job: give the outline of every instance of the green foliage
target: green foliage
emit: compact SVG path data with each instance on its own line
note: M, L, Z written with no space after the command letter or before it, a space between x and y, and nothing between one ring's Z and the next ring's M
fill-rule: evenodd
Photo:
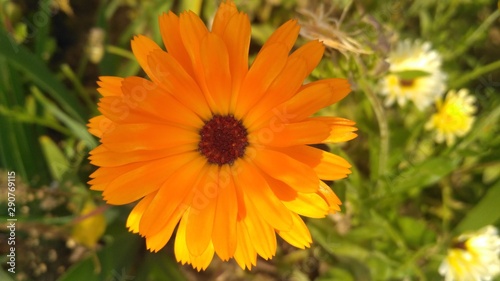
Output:
M19 230L19 239L29 240L31 229L52 234L60 240L59 248L52 249L65 260L61 265L62 273L52 268L40 276L26 265L33 261L27 260L22 269L29 280L152 280L216 280L217 276L236 276L234 280L296 280L441 280L437 271L452 237L489 224L499 226L500 174L500 102L499 9L489 1L318 1L286 0L234 1L239 8L249 14L252 24L251 58L255 56L259 48L279 25L290 18L320 22L340 32L325 39L338 43L340 35L361 45L360 49L340 52L328 44L324 58L308 79L313 80L334 77L348 78L354 91L338 104L323 110L318 114L341 116L357 121L359 137L344 145L332 145L330 149L353 164L351 177L333 183L332 188L343 202L342 211L326 218L306 221L314 240L311 249L295 250L284 247L271 262L259 261L254 271L236 271L232 264L223 267L219 261L205 273L198 273L175 262L170 244L161 253L149 253L144 248L144 238L126 231L125 220L130 210L129 206L97 209L105 214L108 226L100 244L77 258L70 259L80 248L66 248L66 242L71 241L71 229L84 199L91 198L102 207L101 195L88 190L89 175L95 168L87 160L88 152L99 143L86 129L89 118L97 115L96 79L102 75L121 76L144 75L130 50L130 40L137 34L145 34L157 42L162 42L156 16L172 8L177 13L187 8L201 15L209 23L219 1L133 1L112 0L84 6L68 1L75 11L74 16L50 7L52 1L42 1L35 7L17 5L14 1L0 1L0 16L5 25L0 28L0 170L15 170L23 184L19 189L19 207L30 210L18 216L26 226ZM421 112L412 105L386 107L380 95L380 79L388 73L386 60L392 46L405 39L427 41L443 58L443 68L447 75L447 90L467 88L475 99L477 110L472 130L451 146L435 143L425 125L435 111L432 107ZM85 39L91 26L101 28L106 35L103 45L104 57L97 63L90 62ZM405 81L430 75L425 70L392 72ZM0 280L17 280L4 270L0 270ZM72 33L79 39L66 43ZM307 40L300 36L296 48ZM0 198L2 211L7 198ZM307 19L304 9L314 16ZM36 17L46 20L34 23Z

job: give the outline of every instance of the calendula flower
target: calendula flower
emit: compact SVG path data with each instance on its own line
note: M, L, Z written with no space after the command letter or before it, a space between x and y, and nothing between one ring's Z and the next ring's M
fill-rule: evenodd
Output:
M386 96L385 105L390 107L395 101L400 106L405 106L408 100L413 102L419 110L423 110L444 93L446 76L441 70L441 57L437 52L431 49L430 43L421 43L417 41L413 43L408 39L399 43L394 52L390 53L387 61L390 65L389 72L381 81L381 94Z
M174 249L178 262L190 264L199 270L207 268L215 252L223 261L232 258L243 268L250 268L256 264L257 255L269 260L276 252L276 233L292 245L301 248L309 247L311 236L300 216L323 217L328 213L338 211L341 201L322 180L338 180L350 174L350 165L341 157L312 147L307 144L343 142L355 138L354 122L338 117L310 117L318 110L342 99L351 91L345 79L328 79L301 85L304 80L320 61L325 48L319 41L312 41L289 54L299 33L298 21L290 20L277 29L264 45L249 68L248 61L251 26L247 14L238 11L234 3L228 1L220 4L210 32L194 12L184 12L178 16L171 12L161 15L159 21L163 42L167 51L162 50L155 42L143 36L136 36L132 42L133 53L150 80L137 77L101 77L99 92L103 95L99 104L100 115L90 120L89 131L101 139L101 145L91 152L91 162L100 168L90 176L92 189L103 191L103 198L110 204L126 204L139 200L129 215L127 225L130 230L145 237L148 250L158 251L168 242L177 226Z
M461 235L453 241L452 247L448 251L447 256L439 268L439 273L445 277L445 281L482 281L490 280L500 273L500 238L498 235L498 230L494 227L489 225L476 232Z
M435 138L436 142L441 143L445 141L447 145L453 145L457 137L462 137L469 132L475 119L473 115L477 109L474 105L475 98L469 94L468 89L462 89L457 92L453 89L448 92L444 101L438 100L436 104L437 108L437 112L431 116L431 119L426 123L425 128L429 130L435 129Z

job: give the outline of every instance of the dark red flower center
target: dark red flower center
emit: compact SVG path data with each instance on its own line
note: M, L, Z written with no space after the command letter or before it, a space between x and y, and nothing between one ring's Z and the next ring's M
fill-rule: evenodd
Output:
M231 115L224 116L218 115L214 115L212 119L206 122L199 132L201 137L198 149L208 160L209 163L221 165L228 164L233 164L235 160L243 156L248 145L248 133L241 121L236 119Z
M403 87L409 87L413 86L414 82L414 79L400 79L399 82L400 86Z

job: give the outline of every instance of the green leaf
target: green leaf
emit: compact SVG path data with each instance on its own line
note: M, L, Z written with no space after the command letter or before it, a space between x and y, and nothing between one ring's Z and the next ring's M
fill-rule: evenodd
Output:
M59 148L49 137L45 136L41 136L39 140L43 150L45 157L46 162L52 175L53 179L60 181L65 173L67 172L70 167L69 163L65 156Z
M419 70L406 70L402 71L398 71L392 72L390 73L396 75L400 78L404 80L411 80L422 77L429 76L430 74L431 73Z
M167 280L173 280L180 281L187 280L180 270L179 271L179 266L172 257L168 256L166 251L162 251L157 253L147 253L144 262L138 271L137 275L135 279L136 280L160 281Z
M14 39L9 36L4 30L0 28L0 57L5 59L10 64L23 73L34 83L49 94L67 114L79 122L83 123L87 119L83 109L74 95L72 95L43 62L37 56L32 53L25 47L16 43Z
M407 192L414 188L422 189L435 183L450 173L458 166L458 159L451 159L444 157L438 157L436 158L427 159L423 162L408 168L402 172L395 178L387 183L391 193L402 193Z
M454 230L453 232L458 234L467 231L472 230L476 230L484 226L497 222L500 218L500 212L498 211L498 207L500 196L500 181L491 187L479 202L479 203L470 210L464 218Z
M16 274L14 274L5 272L3 268L0 268L0 280L5 281L14 281L14 279L10 277Z
M41 93L39 89L33 86L31 90L34 96L44 107L48 111L69 128L73 132L74 136L84 141L88 148L94 148L97 144L96 140L92 137L85 127L84 123L78 121L72 118L64 112L52 102L48 99Z

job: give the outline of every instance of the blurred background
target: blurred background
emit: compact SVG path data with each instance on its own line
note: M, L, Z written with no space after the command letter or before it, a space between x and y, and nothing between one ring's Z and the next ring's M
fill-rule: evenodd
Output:
M323 60L307 81L331 77L348 78L354 91L341 102L319 113L344 117L357 122L359 137L345 144L322 147L346 158L353 165L351 177L329 184L343 202L342 211L322 219L306 219L314 241L310 249L298 250L280 240L276 257L267 261L259 259L252 271L242 271L234 261L224 263L216 258L205 272L199 272L176 263L171 240L160 253L149 253L142 238L127 231L125 221L132 206L106 206L99 192L89 191L88 177L96 168L87 161L88 153L99 141L87 132L86 125L89 118L98 115L96 81L102 75L126 77L133 75L145 76L131 53L130 41L135 34L143 34L162 44L157 18L162 12L192 10L210 24L219 1L125 0L64 0L16 1L0 0L0 226L0 280L20 280L344 280L442 280L438 269L455 237L466 231L477 230L486 225L500 225L500 136L498 127L500 116L500 4L490 0L347 1L305 0L233 0L239 9L249 14L252 24L251 59L274 30L289 18L298 18L303 26L296 47L311 39L321 39L327 47ZM404 41L419 45L427 41L436 55L430 62L440 62L443 88L427 87L426 91L436 91L434 97L441 101L449 90L465 89L473 99L473 112L467 115L474 123L451 142L440 142L434 127L426 125L442 107L432 99L424 109L414 106L422 101L418 96L404 104L386 105L387 87L384 83L390 75L399 75L401 86L430 74L424 69L391 70L387 61ZM15 171L16 274L8 272L8 202L8 171Z

